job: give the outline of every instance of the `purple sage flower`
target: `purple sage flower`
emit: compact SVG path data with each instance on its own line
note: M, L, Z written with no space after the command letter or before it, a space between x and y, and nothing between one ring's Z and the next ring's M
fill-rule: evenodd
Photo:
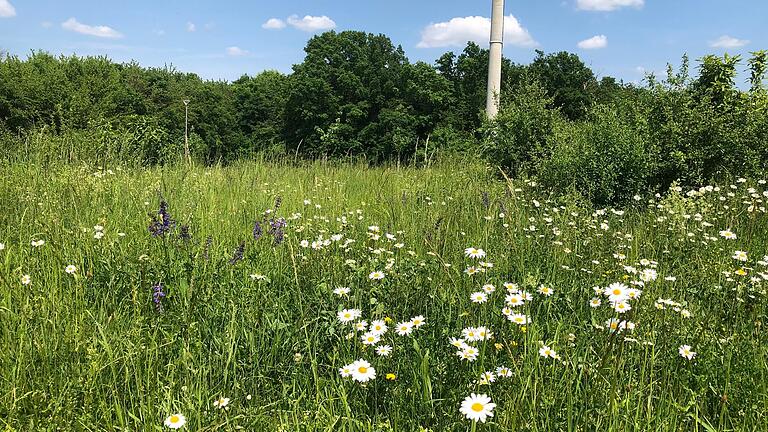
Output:
M243 259L244 254L245 242L241 242L239 246L235 249L233 256L229 261L230 266L231 265L235 265L236 264Z
M176 222L170 215L168 211L168 205L166 201L162 200L160 203L159 209L156 215L150 214L151 220L148 230L152 236L156 237L160 236L161 237L170 232L175 226Z
M162 300L166 295L163 289L163 285L160 283L158 283L152 287L153 293L153 300L155 308L158 313L162 313L164 309L163 310Z
M254 222L253 232L253 236L254 240L258 240L262 237L263 231L261 225L259 221Z

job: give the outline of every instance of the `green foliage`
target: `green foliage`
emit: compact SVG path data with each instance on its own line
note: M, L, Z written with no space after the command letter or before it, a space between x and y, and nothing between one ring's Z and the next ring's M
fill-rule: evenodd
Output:
M503 104L496 118L485 123L482 129L483 139L480 150L493 162L512 174L527 173L535 173L539 164L550 156L552 148L552 136L560 118L559 111L547 108L554 100L547 96L545 89L536 81L527 80L512 94L504 95Z
M568 119L575 120L583 118L595 100L595 94L597 86L597 82L593 73L576 54L561 52L554 54L547 54L537 49L537 56L531 64L528 69L544 86L548 95L553 98L552 107L558 108Z
M551 158L542 160L539 171L542 182L555 191L566 191L573 188L597 205L603 205L619 202L628 202L636 194L645 195L654 179L655 166L658 161L658 152L651 145L641 118L632 122L624 120L611 106L597 106L590 112L586 121L575 123L562 123L553 136L554 145Z
M374 161L405 157L413 153L417 140L425 140L443 116L442 110L449 103L450 91L448 82L431 67L423 63L410 64L401 47L395 47L386 36L347 31L339 33L329 32L313 37L307 44L304 63L294 66L285 113L285 130L287 151L294 150L308 156L345 156L364 155Z

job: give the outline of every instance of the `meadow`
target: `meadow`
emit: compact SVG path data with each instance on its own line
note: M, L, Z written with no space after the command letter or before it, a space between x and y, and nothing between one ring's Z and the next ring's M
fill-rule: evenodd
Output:
M455 159L426 168L252 161L209 167L137 167L11 163L0 168L0 426L5 431L224 431L756 431L768 429L768 338L765 331L768 276L768 186L763 178L746 178L690 190L674 186L666 195L635 196L625 208L596 208L572 194L557 198L532 180L502 178L497 167Z

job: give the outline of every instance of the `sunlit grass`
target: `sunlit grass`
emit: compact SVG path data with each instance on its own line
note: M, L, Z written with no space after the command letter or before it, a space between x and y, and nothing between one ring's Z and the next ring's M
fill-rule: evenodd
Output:
M533 183L500 181L495 169L472 163L447 163L429 169L381 168L317 163L301 167L251 162L228 167L196 168L42 167L18 164L2 168L0 188L0 369L0 424L10 430L161 430L173 414L183 414L186 430L529 430L762 430L768 422L768 338L765 334L768 237L765 183L755 179L696 192L674 191L666 198L639 197L633 208L595 210L574 199L553 201ZM338 311L357 308L365 321L387 320L389 329L375 345L366 346L352 325L339 322ZM628 286L645 278L641 297L627 301L632 310L618 315L607 296L593 290L620 281ZM485 326L494 337L473 343L479 352L475 361L460 360L449 338L461 338L463 328ZM472 423L458 409L470 393L490 395L495 407L485 423ZM531 322L516 325L503 315L507 282L532 297L513 310ZM340 376L339 369L361 358L376 369L376 377L364 382ZM152 236L147 229L163 200L175 222L165 235ZM407 336L398 336L396 325L422 315L426 323ZM481 373L507 367L510 375L483 385ZM269 222L285 218L285 239L277 244ZM610 318L634 323L634 331L610 331ZM391 345L391 356L377 356L374 346ZM486 257L466 257L466 248L483 249ZM678 351L683 344L697 354L689 360ZM543 344L555 352L546 358L539 353ZM190 239L182 239L181 226L189 226ZM589 306L592 298L602 299L600 307ZM482 303L470 294L485 291ZM233 256L243 243L242 260ZM152 297L158 285L164 296ZM468 267L482 270L470 277Z

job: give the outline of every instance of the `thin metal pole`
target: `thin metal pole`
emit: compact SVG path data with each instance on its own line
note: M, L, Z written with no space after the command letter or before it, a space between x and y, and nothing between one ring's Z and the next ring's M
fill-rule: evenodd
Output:
M504 0L492 0L492 8L491 25L487 93L486 113L489 119L493 119L498 114L500 101L502 56L503 46L504 20Z

